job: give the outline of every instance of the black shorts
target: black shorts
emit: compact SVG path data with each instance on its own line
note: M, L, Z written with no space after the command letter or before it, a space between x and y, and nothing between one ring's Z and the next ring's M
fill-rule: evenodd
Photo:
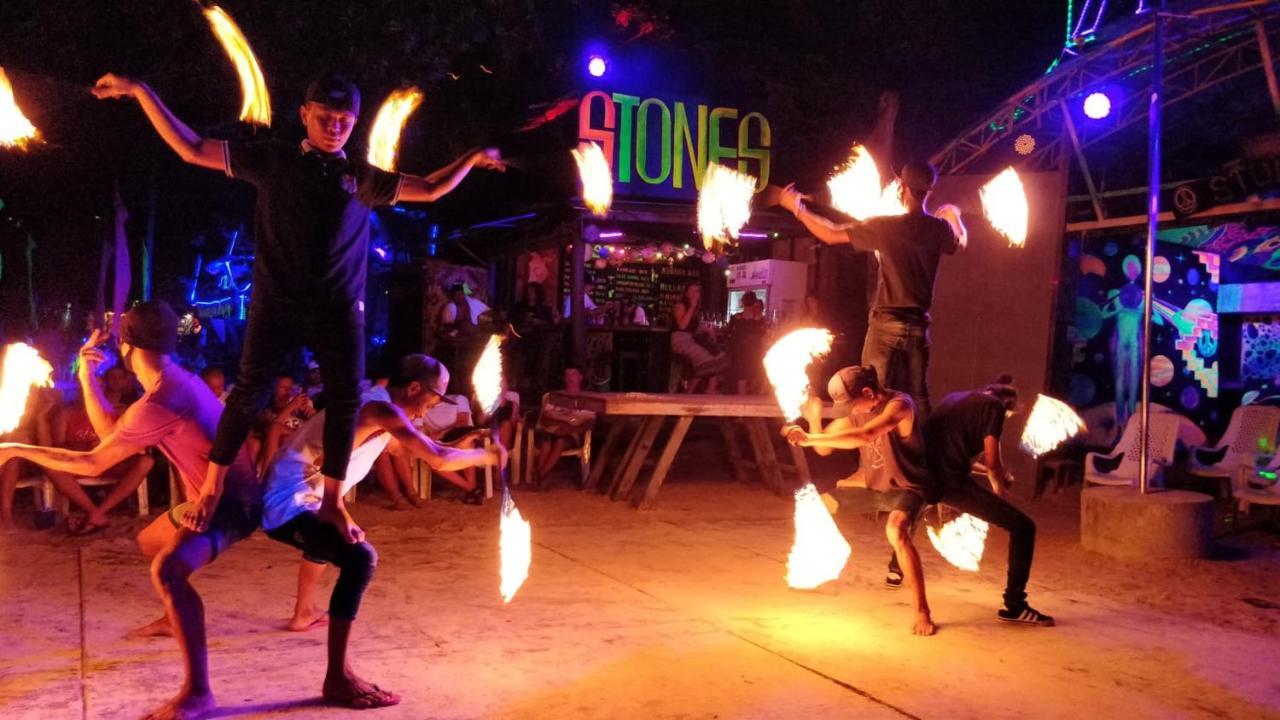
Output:
M911 518L915 517L925 504L924 498L919 494L906 490L896 490L881 492L865 488L834 488L830 494L839 502L839 513L874 513L901 510Z

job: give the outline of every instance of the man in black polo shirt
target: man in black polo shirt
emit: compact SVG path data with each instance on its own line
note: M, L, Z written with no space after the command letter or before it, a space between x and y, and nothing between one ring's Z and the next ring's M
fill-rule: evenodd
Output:
M220 481L247 436L255 416L268 402L272 380L291 350L305 343L320 361L327 399L323 468L327 491L337 493L349 461L359 396L359 382L364 374L364 301L371 209L401 202L432 202L454 189L472 168L505 169L496 148L473 151L426 177L380 171L360 159L348 158L343 151L359 115L360 95L355 85L342 75L326 74L311 84L299 113L307 135L300 145L278 139L245 142L204 139L165 108L157 94L144 83L109 74L98 80L93 91L98 98L135 98L163 140L188 163L220 171L254 185L258 191L254 235L256 255L251 302L239 376L222 417L210 457L209 476L190 515L195 529L201 529L217 506ZM343 537L354 543L363 533L340 503L320 518L335 525Z
M885 385L907 391L926 416L930 410L927 383L929 355L929 326L934 284L941 255L955 253L961 245L961 237L949 222L925 212L925 202L936 180L936 171L928 163L912 162L904 166L900 174L901 200L907 209L904 215L875 217L862 222L838 224L806 210L803 196L791 186L783 192L781 204L793 213L819 241L829 244L849 244L857 250L876 252L879 262L879 280L862 353L862 363L875 367Z
M1036 529L1033 521L1004 498L1008 481L1000 451L1000 438L1006 417L1017 409L1017 393L1009 376L1003 376L994 383L976 391L957 392L946 396L924 425L924 432L930 468L942 492L936 501L1005 529L1009 534L1008 574L1003 607L997 617L1004 622L1040 626L1053 626L1054 619L1028 606L1025 592L1034 553ZM990 485L990 490L980 486L970 476L971 463L980 456Z

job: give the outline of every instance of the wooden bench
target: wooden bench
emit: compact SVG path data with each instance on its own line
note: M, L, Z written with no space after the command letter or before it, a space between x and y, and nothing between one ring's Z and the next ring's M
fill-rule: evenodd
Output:
M617 459L606 491L614 501L629 498L662 428L669 418L674 418L672 429L655 462L644 493L632 501L638 509L652 506L695 417L717 418L735 479L745 483L755 476L767 487L781 496L789 496L801 482L809 482L809 469L802 449L788 445L792 463L779 462L773 439L781 425L781 412L772 396L704 395L632 393L557 393L551 393L550 402L563 407L592 410L610 423L604 442L594 459L584 489L598 487L612 460ZM739 441L739 428L743 429L752 454L750 458L743 455ZM771 429L765 420L775 420L777 427ZM823 417L833 417L828 406ZM790 482L784 479L784 473L794 476Z

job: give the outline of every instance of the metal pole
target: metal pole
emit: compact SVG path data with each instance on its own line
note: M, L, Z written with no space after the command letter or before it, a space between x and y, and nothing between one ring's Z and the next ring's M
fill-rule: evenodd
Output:
M1142 330L1142 373L1140 419L1141 442L1140 447L1139 491L1142 495L1148 492L1150 480L1148 470L1150 455L1149 443L1150 393L1150 369L1151 319L1153 296L1152 267L1155 253L1160 205L1161 127L1164 51L1164 16L1165 0L1160 0L1153 14L1153 45L1152 88L1150 98L1148 151L1149 155L1148 228L1144 267L1144 294Z
M1077 161L1082 172L1097 219L1104 220L1105 216L1095 184L1083 153L1075 125L1065 101L1059 99L1059 104L1063 114L1065 127L1068 132Z
M1255 21L1255 28L1265 76L1274 112L1280 117L1280 85L1277 81L1273 58L1263 21L1260 19Z

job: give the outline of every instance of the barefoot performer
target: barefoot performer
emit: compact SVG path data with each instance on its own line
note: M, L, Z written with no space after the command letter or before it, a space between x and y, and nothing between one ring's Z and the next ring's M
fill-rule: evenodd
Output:
M132 308L121 318L119 350L123 365L136 375L145 392L141 398L117 416L104 395L95 372L106 358L101 346L109 337L96 329L80 352L79 379L91 421L101 440L96 448L83 452L19 445L0 445L0 464L16 458L79 476L92 476L150 447L158 447L180 475L188 496L194 496L204 479L215 432L223 407L203 381L170 360L178 341L178 317L164 301L149 301ZM177 530L168 515L160 517L139 535L139 543L148 555L160 548L151 565L152 579L166 607L167 619L150 625L153 634L165 634L169 627L177 629L176 637L184 659L185 681L178 695L148 717L193 719L204 717L217 706L209 683L203 603L189 580L192 574L256 530L260 518L261 488L247 453L239 452L215 492L222 500L203 531Z
M299 593L294 622L321 620L311 602L325 562L337 566L340 572L329 602L328 662L322 696L332 704L359 709L396 705L401 697L357 676L348 662L348 644L356 614L377 563L377 554L344 506L343 496L368 475L376 458L385 450L423 460L434 470L458 470L480 465L505 463L505 451L455 449L437 444L418 431L411 422L443 399L442 364L423 354L403 357L389 384L390 401L371 399L358 408L353 444L340 480L322 470L327 408L305 422L272 459L264 473L263 527L271 538L304 551L304 561L299 574Z
M300 145L280 140L241 142L203 138L169 111L154 91L144 83L108 73L98 80L93 91L98 98L131 98L137 101L162 139L187 163L220 171L254 185L258 190L254 237L257 255L253 275L253 290L239 376L220 423L210 459L208 475L193 508L194 528L203 528L216 509L218 498L213 492L240 450L255 418L268 402L273 378L293 348L306 344L319 359L327 397L322 474L338 483L346 474L357 412L360 406L359 383L364 374L364 304L371 209L401 202L433 202L453 190L473 168L505 169L496 148L472 151L426 177L382 171L357 158L348 158L343 149L356 123L360 107L360 92L345 75L325 74L310 85L299 113L307 135ZM353 524L343 511L342 522Z
M854 475L837 483L837 488L865 488L840 493L841 500L850 499L863 510L878 512L889 511L886 534L914 592L915 618L912 631L918 635L932 635L936 630L927 600L920 558L911 538L911 529L915 518L934 490L925 455L921 422L913 399L908 394L880 387L875 368L863 365L843 368L830 379L827 390L835 403L836 418L823 429L819 403L809 402L805 415L813 432L806 432L796 425L789 425L782 430L792 445L814 448L822 456L838 449L860 451L858 470Z

